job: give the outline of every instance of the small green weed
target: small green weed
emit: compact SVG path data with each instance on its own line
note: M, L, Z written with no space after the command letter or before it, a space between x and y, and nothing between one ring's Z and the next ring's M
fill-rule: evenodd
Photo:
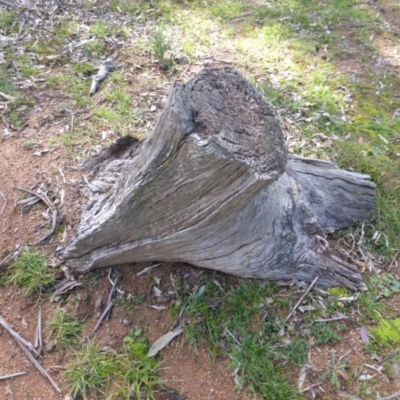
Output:
M100 38L105 38L108 34L110 37L113 33L115 29L102 22L99 22L95 24L90 28L90 31Z
M7 281L9 283L15 284L23 288L25 295L29 295L37 293L40 295L41 293L55 283L52 270L48 268L47 264L46 257L36 252L32 252L29 248L25 248L25 249L18 259L12 263L8 271L9 277Z
M117 121L121 120L122 116L116 111L110 108L104 106L95 111L94 114L100 118L102 118L110 122Z
M71 363L65 372L66 384L70 389L71 395L87 398L93 395L96 399L98 395L104 396L108 399L124 399L128 400L133 398L147 400L156 400L156 394L162 382L157 373L160 363L153 358L147 358L149 347L147 341L143 338L139 338L133 334L124 340L124 347L118 352L113 350L105 352L91 342L86 343L80 351L75 352Z
M314 343L318 345L319 344L324 344L340 342L341 339L339 335L334 332L327 324L323 323L315 323L312 327L312 332L314 339Z
M214 4L210 7L210 11L213 16L218 18L225 19L229 19L233 17L238 16L242 13L248 9L248 5L244 2L239 0L226 0L222 1L215 1Z
M0 66L0 90L1 92L6 94L13 95L16 91L11 79L11 77L10 79L6 70Z
M341 379L346 381L350 379L346 371L347 365L349 360L346 356L337 357L336 353L333 349L331 352L331 357L326 370L321 377L322 380L329 380L332 386L334 386L338 389L342 388L341 387Z
M102 54L104 51L104 42L100 40L95 40L86 44L85 48L86 52L85 52L87 57L88 57L90 60L93 56Z
M9 30L12 26L14 22L16 17L16 13L12 11L8 11L2 10L0 13L0 30L5 31L3 32L8 32Z
M72 147L73 145L73 135L70 133L63 133L59 135L60 138L62 143L67 147Z
M153 47L154 53L162 69L168 70L172 68L173 62L168 54L171 48L170 42L166 39L165 30L165 25L160 25L157 30L154 40Z
M73 317L65 312L62 308L59 307L54 310L53 318L48 322L48 325L51 329L49 336L49 338L53 338L54 343L60 348L63 349L69 348L79 342L80 338L80 334L82 329L82 323L78 321Z
M120 305L125 308L129 310L133 310L137 308L145 299L146 296L144 294L140 295L135 295L131 296L128 300L122 297L118 297L114 300L114 304L116 305Z
M146 13L154 9L154 1L147 1L141 0L133 2L130 0L110 0L110 10L113 11L121 10L128 14L136 15L140 13Z
M28 150L32 150L36 145L36 142L32 140L28 140L24 142L24 148Z
M400 289L400 282L391 274L387 274L385 275L378 275L371 277L370 281L384 297L390 297L394 294L398 293Z
M366 321L371 320L379 321L381 318L381 314L385 309L385 304L377 298L377 292L375 288L373 288L367 281L367 285L369 289L368 291L362 291L358 299L358 304L361 315L362 320Z
M308 341L302 338L292 337L291 342L282 348L282 352L283 356L287 357L291 362L297 365L303 365L307 358L309 351L309 346Z

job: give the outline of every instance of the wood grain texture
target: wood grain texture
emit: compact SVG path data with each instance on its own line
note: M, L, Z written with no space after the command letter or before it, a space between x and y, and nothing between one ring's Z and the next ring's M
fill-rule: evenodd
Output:
M339 169L332 163L287 155L281 128L270 107L250 83L237 72L229 68L223 69L205 69L187 83L172 85L167 103L154 132L132 152L131 157L111 161L92 182L94 194L84 211L74 239L64 252L64 256L73 270L84 271L94 268L130 262L149 261L180 261L244 277L275 279L298 279L310 282L318 275L320 285L339 285L354 289L362 286L361 275L349 265L333 256L322 239L326 233L350 226L355 220L364 221L375 209L375 186L368 176ZM100 182L106 182L105 190Z

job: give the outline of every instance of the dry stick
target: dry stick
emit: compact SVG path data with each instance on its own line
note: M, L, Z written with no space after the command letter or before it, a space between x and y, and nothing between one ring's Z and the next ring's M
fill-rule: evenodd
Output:
M6 262L12 257L13 253L11 253L3 259L0 263L0 266L4 264Z
M42 348L42 332L41 334L42 326L42 320L41 307L39 304L38 320L35 338L34 347L37 348L38 348L38 352L40 355Z
M335 317L327 319L319 319L312 322L329 322L336 321L344 319L348 319L351 317L347 316L342 316L338 317Z
M386 357L382 359L382 360L378 362L378 364L382 364L391 358L396 355L399 349L396 349L395 351Z
M5 203L4 204L0 213L0 215L2 215L7 204L7 200L3 193L0 191L0 194L3 198Z
M136 276L139 276L148 272L155 268L160 266L161 265L163 264L159 263L158 264L152 265L143 269L143 270L136 274Z
M0 376L0 381L13 378L16 377L27 374L27 372L17 372L19 373L9 374L11 375Z
M304 389L300 391L300 393L304 393L318 386L320 386L324 383L322 382L319 382L315 383Z
M52 226L49 231L47 231L45 235L38 240L35 244L36 245L40 244L42 242L51 236L54 232L56 228L57 224L57 211L58 210L54 209L52 211Z
M119 279L119 275L118 274L114 281L111 289L109 295L106 307L95 326L92 331L87 337L87 339L89 339L94 336L94 335L99 328L101 324L108 316L113 306L112 298L115 292L118 279Z
M243 346L242 345L238 339L232 334L228 328L225 328L225 330L232 339L234 339L234 340L239 346Z
M98 84L107 77L107 76L113 68L113 62L111 57L108 57L103 63L100 67L98 73L92 78L92 82L89 94L92 95L96 92L98 88Z
M2 92L0 92L0 96L7 100L11 101L15 101L17 99L13 97ZM1 3L3 1L1 0L0 0Z
M33 195L41 199L52 211L52 226L48 232L33 245L37 245L39 244L45 240L53 234L56 228L57 224L57 210L55 206L50 200L45 193L39 193L24 187L15 184L15 188L20 189L18 190L24 191Z
M292 310L286 318L285 321L286 323L294 313L297 308L301 303L305 297L310 291L315 284L319 277L317 276L310 285L306 291L302 296L298 302L296 304Z
M38 355L38 354L31 343L27 341L23 338L11 328L1 315L0 317L0 323L4 328L16 341L24 346L31 351L36 355Z
M35 204L40 201L40 200L41 199L36 196L32 196L30 197L25 199L19 200L15 203L20 206L21 206L23 212L27 211L27 210Z
M114 281L111 278L111 274L112 270L110 267L108 275L108 279L112 286L114 285ZM125 292L117 288L116 287L116 291L121 295L124 295L125 293Z
M382 398L379 400L390 400L394 399L398 397L400 397L400 391L398 392L397 392L393 394L388 396L389 397Z
M100 326L103 321L104 320L106 319L113 306L113 303L109 303L106 307L96 324L92 331L87 337L87 339L89 339L94 336L95 332L96 333Z
M15 188L19 190L24 191L33 195L39 198L52 210L53 210L56 208L52 202L48 199L47 195L36 192L33 190L26 188L23 187L19 185L15 185Z
M116 290L117 282L119 278L120 275L118 274L114 281L112 285L112 287L110 291L107 303L107 305L109 304L113 304L112 301L112 299ZM111 268L110 271L111 273Z
M250 11L252 12L248 12L241 15L235 16L229 19L230 22L237 21L248 16L254 15L255 11Z
M62 393L60 389L51 377L33 356L26 347L19 342L18 343L26 355L32 363L44 377L46 377L53 386L58 393Z
M397 252L390 264L388 268L388 272L389 271L391 270L393 265L396 260L399 253L400 252ZM396 263L397 265L397 262Z

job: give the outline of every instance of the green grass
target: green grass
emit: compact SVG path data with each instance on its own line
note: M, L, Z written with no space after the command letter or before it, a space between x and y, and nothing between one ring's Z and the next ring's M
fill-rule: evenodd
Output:
M28 150L31 150L36 146L36 142L32 140L26 140L24 143L24 148Z
M0 32L9 33L14 23L17 16L16 12L14 11L8 11L2 10L0 13Z
M154 54L159 63L160 67L165 70L168 70L172 68L173 62L168 52L171 50L171 45L166 37L165 32L165 26L161 24L158 27L154 38L153 47Z
M133 335L128 337L121 351L113 351L107 352L103 351L92 342L85 343L80 350L74 352L69 366L64 373L67 386L73 396L80 396L86 399L90 397L113 399L131 399L156 400L162 382L157 373L160 365L159 361L146 357L149 347L146 340Z
M46 290L50 288L55 282L53 275L53 271L47 266L46 256L39 253L31 251L29 248L25 248L17 260L12 263L8 271L8 284L12 283L22 288L25 295L39 294L40 295Z
M62 308L59 307L54 310L53 318L47 323L50 328L49 340L50 338L56 346L62 349L66 349L76 344L80 341L80 336L82 329L82 323L78 321L73 317L65 312Z
M340 342L341 338L328 324L324 323L315 323L312 327L312 334L314 338L314 343L318 345L321 344L336 343Z
M275 321L280 318L275 312L271 312L270 318L263 322L262 317L271 301L274 305L278 302L270 297L276 290L274 286L258 281L251 281L239 280L237 288L227 287L228 292L223 292L213 281L211 273L209 279L205 279L193 291L189 297L182 295L185 323L185 336L196 352L197 344L206 345L210 350L210 355L213 359L220 355L228 355L231 360L230 368L235 371L235 382L238 387L261 395L263 399L294 399L297 395L286 377L291 365L301 365L305 360L308 353L308 345L305 339L296 335L292 335L290 343L283 343L278 334L280 328ZM286 313L286 308L282 307L278 310Z
M14 85L8 74L6 69L2 66L0 66L0 90L1 92L6 94L11 95L15 94L16 90Z
M249 5L245 1L237 0L224 0L222 1L212 1L213 5L209 8L209 12L215 17L220 18L225 20L233 17L238 16L243 13L249 9Z

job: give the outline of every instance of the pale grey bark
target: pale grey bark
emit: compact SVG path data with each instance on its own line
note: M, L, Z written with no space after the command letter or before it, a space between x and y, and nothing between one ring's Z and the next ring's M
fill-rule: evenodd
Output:
M332 163L287 155L280 126L271 109L261 96L238 72L227 68L223 70L205 69L186 84L173 84L167 103L155 130L148 139L125 153L124 158L111 161L91 183L95 194L85 209L74 240L63 253L71 268L80 271L122 263L146 261L180 261L244 277L275 279L299 279L311 282L317 275L319 285L340 285L355 289L361 286L361 275L345 262L332 255L324 237L326 233L350 226L355 220L364 221L375 208L375 186L368 176L339 169Z

